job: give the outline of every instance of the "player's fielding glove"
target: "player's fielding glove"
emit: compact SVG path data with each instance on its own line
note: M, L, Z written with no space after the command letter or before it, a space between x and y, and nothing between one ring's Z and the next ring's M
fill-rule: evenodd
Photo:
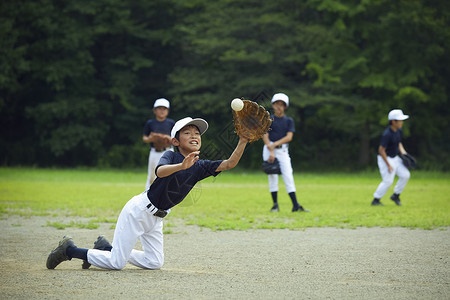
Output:
M274 162L272 163L267 162L269 161L263 161L262 165L263 171L267 174L281 174L280 164L279 163L278 159L275 158Z
M244 106L240 111L233 111L234 124L235 130L238 135L248 139L248 142L253 142L259 140L269 129L271 125L272 121L270 118L270 114L265 109L265 108L255 102L248 100L243 100Z
M404 165L409 169L416 169L417 165L417 162L415 158L411 155L407 153L408 154L401 154L399 155L402 160Z

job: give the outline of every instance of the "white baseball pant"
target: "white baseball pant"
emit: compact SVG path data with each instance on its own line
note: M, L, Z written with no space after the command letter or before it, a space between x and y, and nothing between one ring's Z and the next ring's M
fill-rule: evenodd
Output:
M379 154L377 157L377 161L379 169L382 179L382 181L379 185L374 194L373 193L374 198L381 199L386 193L394 181L395 175L399 177L398 181L394 188L394 194L401 194L408 181L410 177L410 173L408 169L404 165L400 157L399 156L391 157L387 157L389 164L392 166L393 170L390 174L387 165L383 159Z
M161 268L164 262L163 241L163 219L153 215L147 205L150 203L145 192L130 199L122 210L119 216L114 233L111 252L94 249L89 249L87 254L88 262L95 266L106 269L123 269L128 262L138 267L146 269L157 269ZM139 237L144 251L135 250L134 247Z
M160 159L164 153L165 151L158 152L153 146L149 152L148 165L148 174L146 182L145 190L148 190L153 182L156 178L155 170ZM166 150L172 150L171 148L167 148Z
M287 193L296 192L295 182L294 184L293 169L291 163L291 159L289 155L288 148L288 144L283 144L281 148L274 148L275 156L279 160L283 181L284 181ZM269 188L270 192L278 192L278 174L269 174L268 177L269 184ZM263 160L267 161L269 157L270 152L265 144L263 150Z

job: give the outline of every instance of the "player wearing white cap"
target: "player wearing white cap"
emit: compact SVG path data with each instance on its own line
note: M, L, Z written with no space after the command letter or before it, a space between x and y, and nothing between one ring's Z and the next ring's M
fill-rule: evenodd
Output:
M376 206L384 205L379 201L385 194L393 183L396 174L399 177L398 181L394 188L394 192L390 199L400 206L401 204L399 196L404 189L410 177L410 171L406 168L398 154L407 154L401 141L402 139L402 131L403 121L409 118L409 116L404 114L402 110L398 109L395 109L390 111L388 115L389 125L383 132L378 149L377 161L382 180L378 187L373 195L374 198L371 205Z
M146 143L150 143L150 148L148 162L148 174L145 187L147 191L156 177L155 170L157 164L165 151L171 150L171 138L170 136L171 130L175 123L173 119L167 118L169 113L170 105L169 101L164 98L159 98L154 102L153 111L155 118L147 121L144 127L142 140Z
M89 264L105 269L123 269L128 262L138 267L146 269L160 269L164 263L163 240L163 220L174 206L182 202L197 182L211 176L216 176L222 171L234 168L241 158L248 140L240 136L237 146L228 159L214 161L199 159L199 155L202 141L201 136L208 128L208 123L201 118L194 119L187 117L176 122L171 132L172 143L179 151L166 151L158 164L156 171L157 177L149 190L134 197L126 203L119 216L115 228L113 241L111 245L104 237L100 236L93 249L77 248L71 237L65 236L48 256L46 265L48 269L53 269L62 262L76 258L84 260ZM133 249L139 237L143 250Z
M273 96L271 101L274 113L271 117L273 120L269 132L263 136L264 145L263 150L263 160L272 163L276 158L279 162L282 176L286 189L286 190L290 197L293 205L292 211L294 212L298 211L309 212L309 210L304 209L298 202L296 196L296 188L294 183L293 170L291 163L291 159L289 155L288 146L289 142L292 141L293 135L295 128L293 119L285 115L285 111L289 104L289 97L283 93L278 93ZM269 190L270 190L273 202L273 206L270 212L278 212L279 208L277 196L278 192L278 174L268 174Z

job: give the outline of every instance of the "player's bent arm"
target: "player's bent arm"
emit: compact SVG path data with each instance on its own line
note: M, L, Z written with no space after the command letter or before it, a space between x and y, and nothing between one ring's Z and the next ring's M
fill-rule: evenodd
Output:
M405 149L402 144L403 143L399 143L399 150L401 154L407 154L406 150Z
M151 133L147 135L143 135L142 140L146 143L150 143L155 142L155 140L159 134L152 132Z
M267 133L266 132L263 136L263 141L266 146L270 145L271 143L270 139L269 138L269 134Z
M263 136L263 140L265 145L270 152L270 157L272 157L273 158L269 158L269 162L273 162L275 156L274 149L275 147L271 141L270 141L268 133L265 133Z
M228 170L234 168L238 163L242 156L247 143L247 140L240 138L238 144L233 152L230 157L226 160L222 161L222 163L217 167L216 172L218 172Z
M148 135L143 135L142 140L146 143L158 142L159 140L164 139L168 139L169 143L171 139L169 135L162 134L160 133L152 132Z
M386 152L386 148L380 145L378 149L378 152L379 154L383 159L388 167L391 167L388 161Z
M293 138L293 132L287 132L286 136L285 136L282 138L278 140L273 143L275 147L279 146L283 144L291 142Z
M164 165L162 165L157 168L156 173L157 177L161 178L169 176L178 171L182 170L182 163L178 163L180 164Z
M263 140L269 151L273 151L275 148L276 147L292 141L293 137L293 132L287 132L286 136L272 143L269 139L267 133L263 136Z
M150 135L143 135L142 138L143 142L148 143L152 142L151 141Z

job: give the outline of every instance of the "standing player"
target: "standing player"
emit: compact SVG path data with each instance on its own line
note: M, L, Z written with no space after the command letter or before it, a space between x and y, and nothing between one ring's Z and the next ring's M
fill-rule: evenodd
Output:
M296 189L294 181L292 165L288 150L288 143L292 140L295 129L293 119L285 115L285 111L289 104L289 99L287 95L283 93L276 93L271 100L274 113L271 117L273 120L272 124L268 133L263 136L264 145L263 150L263 160L272 163L276 157L280 164L281 174L286 187L287 192L291 199L293 205L292 212L300 211L309 212L309 210L304 209L298 202L296 198ZM273 206L270 212L278 212L279 208L277 200L278 188L278 174L269 174L268 177L270 190L273 202Z
M398 181L394 189L394 194L389 198L400 206L401 204L399 196L406 185L410 177L410 172L404 165L398 154L407 154L402 144L402 131L403 121L409 118L409 116L403 114L402 110L398 109L395 109L390 111L388 115L389 125L383 132L378 150L377 161L382 180L374 194L374 198L371 204L374 206L383 205L380 201L394 181L395 175L399 177Z
M148 174L146 182L145 190L148 190L150 186L155 179L155 169L157 164L165 151L171 149L171 140L170 133L175 122L171 119L167 117L169 112L170 104L168 100L164 98L159 98L154 102L153 111L155 118L147 121L144 127L142 140L146 143L150 143L150 149L148 161Z
M234 168L241 158L247 143L247 139L240 137L236 148L227 160L212 161L199 159L201 144L201 135L208 129L208 123L202 119L194 119L187 117L176 122L171 132L172 144L178 148L178 152L166 151L162 157L156 169L157 178L148 191L134 197L126 204L119 215L115 229L112 246L102 236L97 240L95 249L87 249L77 248L71 238L66 236L60 241L58 247L49 254L47 261L47 269L53 269L62 262L74 258L82 259L95 266L106 269L123 269L128 261L137 267L148 269L156 269L161 268L164 262L163 243L163 218L169 213L170 209L182 201L197 182L211 176L216 176L222 171ZM139 237L144 251L133 249Z

